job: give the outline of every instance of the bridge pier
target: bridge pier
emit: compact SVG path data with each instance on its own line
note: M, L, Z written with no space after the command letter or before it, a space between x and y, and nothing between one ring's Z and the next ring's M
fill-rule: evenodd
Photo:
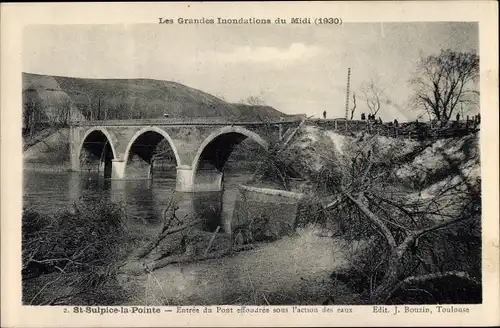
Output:
M71 168L73 172L78 172L81 170L81 166L79 157L79 153L75 152L71 152L70 156L71 162Z
M203 170L196 172L188 165L182 165L177 167L176 190L180 192L189 192L212 191L221 191L223 186L222 179L223 181L223 173L216 170Z
M111 178L114 179L123 179L125 175L125 171L126 163L124 160L118 159L112 159L112 171Z
M223 172L216 170L197 170L194 181L194 191L200 192L217 191L222 191L223 187Z
M182 192L191 192L195 191L194 188L194 173L190 165L181 165L177 167L176 184L176 190Z

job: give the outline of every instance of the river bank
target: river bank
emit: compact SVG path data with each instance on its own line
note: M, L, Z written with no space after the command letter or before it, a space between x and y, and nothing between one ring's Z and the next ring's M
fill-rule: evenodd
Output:
M139 276L121 275L119 279L123 288L132 295L126 305L195 305L199 304L264 305L284 305L289 304L320 305L334 295L338 304L349 303L352 299L353 293L345 284L332 281L330 275L333 271L349 267L341 251L343 241L339 239L318 237L314 234L312 229L300 229L295 236L286 236L272 243L262 244L251 250L236 253L232 256L192 263L174 264Z
M119 211L119 207L101 202L97 207L83 204L69 207L64 211L49 216L31 211L26 212L22 222L31 228L25 231L24 250L37 252L31 245L31 232L41 231L50 232L47 241L51 243L68 242L66 235L79 239L78 243L69 245L77 250L86 247L86 240L98 243L100 248L113 249L112 257L99 260L97 268L100 275L107 275L96 287L86 287L84 294L79 292L80 285L62 286L59 281L75 280L84 282L89 273L81 272L77 267L70 271L67 262L54 259L58 254L35 253L35 258L41 262L48 261L49 266L30 271L35 277L23 276L23 304L41 304L104 305L178 305L211 304L254 304L258 305L279 304L322 304L332 295L338 295L337 302L349 302L352 292L342 283L335 283L329 278L332 271L348 266L342 254L342 240L317 236L311 228L297 230L295 234L270 243L256 243L252 249L213 259L197 262L172 264L154 271L132 272L127 270L111 271L105 268L121 267L120 263L130 262L134 250L153 240L160 230L159 225L140 220L127 218L127 214ZM116 237L111 234L107 225L107 216L117 223L118 217L122 217L126 225L115 225L120 232ZM102 232L90 233L96 226L102 226ZM38 269L50 271L36 277ZM64 247L58 252L71 252L70 248ZM81 226L80 230L72 228L75 224ZM100 258L101 252L91 255ZM177 243L171 237L169 243ZM60 265L63 271L55 270Z

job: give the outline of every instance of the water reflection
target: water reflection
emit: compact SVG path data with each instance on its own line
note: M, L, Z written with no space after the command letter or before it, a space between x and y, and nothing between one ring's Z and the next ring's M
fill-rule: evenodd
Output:
M192 207L195 214L204 218L204 222L203 229L209 231L214 231L219 225L224 231L224 226L222 223L222 219L223 197L222 192L201 192L197 193L193 193L190 195L192 200Z
M81 196L81 191L83 188L82 184L82 180L78 175L74 174L70 174L68 178L67 189L68 187L68 196L70 200L76 200L80 198ZM26 197L29 197L29 192L25 187L24 193L25 201L26 203ZM28 174L28 179L35 180L35 176L29 175ZM43 179L41 180L45 180L47 179Z
M24 192L24 204L42 212L50 213L65 207L75 201L80 200L91 203L106 199L116 203L120 203L126 208L128 215L144 218L146 223L151 224L159 223L168 204L170 197L175 196L179 208L176 213L178 218L182 218L189 213L194 216L199 215L205 218L204 228L209 231L214 231L219 224L224 231L229 231L231 216L237 194L238 185L249 179L247 174L225 174L225 192L175 193L175 178L169 177L162 177L151 180L114 180L104 179L97 174L86 172L77 173L73 172L62 172L54 173L27 171L24 174L23 186Z

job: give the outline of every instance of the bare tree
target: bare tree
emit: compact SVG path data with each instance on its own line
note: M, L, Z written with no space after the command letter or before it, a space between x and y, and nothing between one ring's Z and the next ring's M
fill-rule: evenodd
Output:
M353 120L355 112L357 106L356 101L356 96L354 92L353 94L353 106L350 111L350 120Z
M41 111L41 105L34 101L30 101L26 103L25 102L24 118L25 122L25 126L27 130L29 133L30 137L32 137L35 131L36 123L40 123Z
M439 55L432 55L421 59L418 65L414 77L409 81L415 88L413 99L414 108L422 108L435 119L445 123L449 121L459 102L470 103L476 103L479 92L477 90L477 81L479 74L479 56L474 53L455 52L450 50L442 50Z
M30 137L35 133L36 125L41 122L43 114L43 109L41 104L41 100L37 93L35 89L31 89L23 91L23 126Z
M61 99L63 100L59 101L54 105L55 109L54 117L52 117L52 124L60 125L64 125L68 122L69 112L70 114L71 103L69 99Z
M130 108L130 107L127 101L128 99L128 95L126 90L123 90L120 95L118 100L118 96L117 98L117 104L115 107L115 116L117 116L113 118L120 118L124 119L128 118L132 118L132 114Z
M265 102L266 96L266 92L265 92L262 90L261 90L258 95L252 95L245 98L240 101L241 104L245 104L253 106L262 106L266 105L266 100Z
M85 119L92 119L93 117L92 102L93 104L92 98L89 93L77 90L66 90L67 93L71 99L71 101L79 112L82 114Z
M375 79L371 79L371 80L363 85L361 89L363 94L363 97L365 101L370 114L377 115L381 107L381 102L383 102L385 88L380 87L375 81Z
M255 106L260 106L265 105L265 101L259 96L249 96L241 101L241 103L250 105Z
M97 91L93 93L90 97L91 102L89 116L90 114L91 119L96 120L104 120L108 119L111 113L111 109L109 101L109 97L106 93L101 90L97 90Z

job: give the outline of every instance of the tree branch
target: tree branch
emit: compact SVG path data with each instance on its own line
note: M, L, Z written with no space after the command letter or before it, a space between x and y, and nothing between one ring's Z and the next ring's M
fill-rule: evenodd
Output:
M306 118L302 120L300 124L292 131L290 135L287 139L280 147L278 151L278 153L286 149L286 148L291 141L295 135L302 127L306 122L306 121L310 119L310 117L306 117Z
M379 230L385 238L391 250L397 249L397 245L394 237L391 232L382 220L381 220L372 212L358 199L356 199L349 194L344 195L353 202L361 211L374 225L378 227Z
M397 284L392 291L387 297L385 301L388 301L394 294L398 290L403 288L408 285L412 284L425 282L431 280L446 278L451 277L455 277L463 279L474 285L479 285L481 283L470 277L468 273L463 271L447 271L449 272L435 273L417 276L411 276L406 278L402 281Z
M148 244L141 250L140 250L136 256L136 258L142 258L149 254L160 242L162 240L167 236L169 235L183 230L196 225L202 222L203 221L202 219L198 219L193 221L177 227L164 231L154 240Z

